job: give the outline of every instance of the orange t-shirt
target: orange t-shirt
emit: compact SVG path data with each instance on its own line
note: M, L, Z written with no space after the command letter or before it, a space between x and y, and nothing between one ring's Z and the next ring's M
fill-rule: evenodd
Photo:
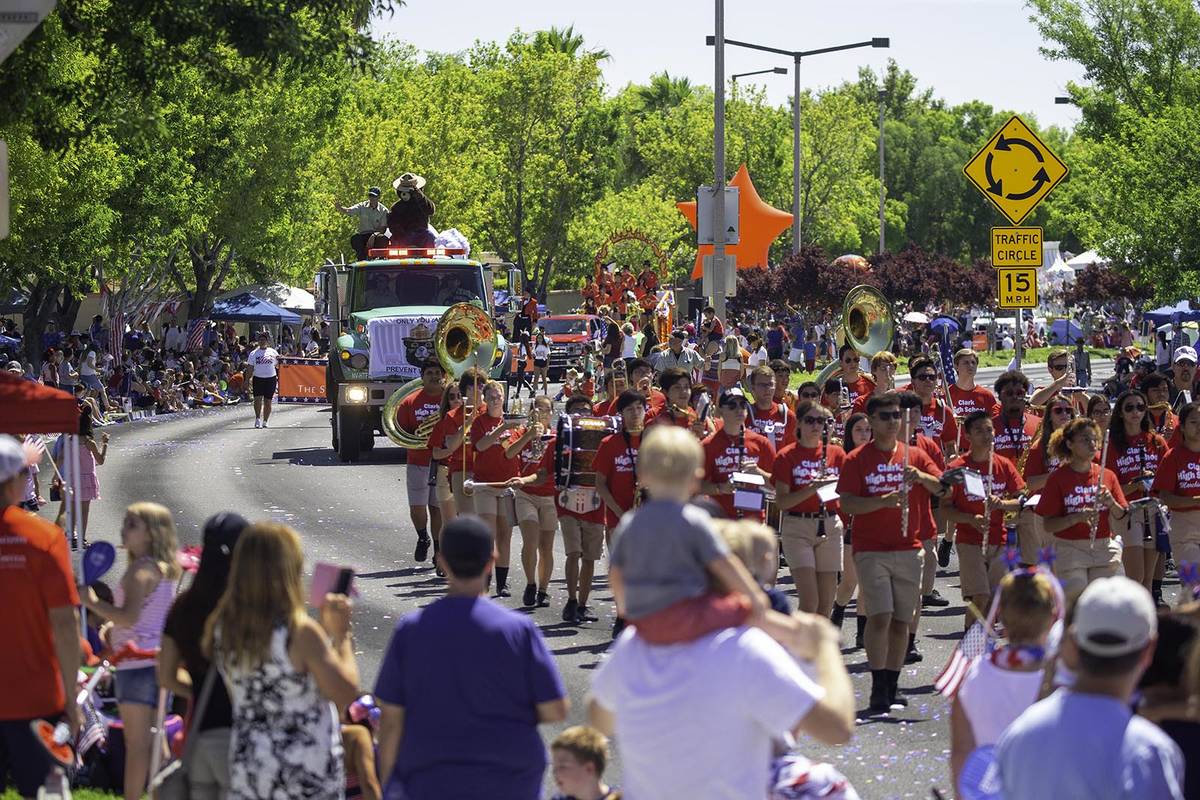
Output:
M990 493L998 497L1013 497L1024 488L1025 483L1011 460L1001 455L993 455ZM967 497L964 484L954 484L951 502L956 510L978 515L984 512L984 500ZM1004 511L995 508L991 513L988 535L988 545L1001 545L1004 540ZM955 538L960 543L976 545L982 545L982 533L972 525L957 522ZM988 470L987 460L978 461L970 460L968 456L961 456L951 461L950 468L964 466L984 476L984 485L988 485L986 474Z
M728 482L733 473L740 471L742 458L770 473L774 463L775 451L767 438L748 429L744 431L744 443L739 443L738 439L730 436L721 428L702 441L704 456L705 480L719 484ZM713 497L730 519L737 519L740 515L734 504L734 494L720 494ZM765 511L758 514L760 521L765 520Z
M825 448L825 459L821 458L821 446L806 448L798 442L782 449L777 455L774 463L772 479L775 483L785 484L791 492L808 486L821 477L823 471L828 478L838 478L846 456L845 450L837 445L830 445ZM790 508L783 510L805 513L819 512L821 505L819 498L814 495ZM826 503L826 510L837 513L841 508L837 500Z
M899 508L879 510L865 514L852 515L855 552L880 551L900 551L921 548L921 533L934 527L929 493L923 486L914 483L909 490L908 531L900 531L902 514ZM897 443L891 454L881 451L875 443L869 441L849 454L842 466L838 486L839 494L866 498L883 496L902 488L905 444ZM922 472L939 478L943 472L924 450L912 446L909 450L909 464Z
M65 700L48 612L55 608L79 605L66 538L58 527L14 505L0 511L0 606L0 637L4 653L0 660L0 686L8 687L0 695L0 720L21 720L51 716L63 712Z
M1161 461L1150 492L1157 496L1161 491L1182 496L1200 498L1200 453L1189 449L1185 444L1169 449ZM1196 504L1177 509L1181 511L1200 511L1200 501Z
M1090 510L1095 507L1099 471L1103 469L1103 485L1122 506L1127 504L1115 473L1111 469L1102 468L1093 462L1087 472L1079 473L1066 463L1052 472L1041 492L1041 497L1035 512L1044 517L1056 517ZM1089 524L1082 522L1055 533L1055 537L1070 540L1087 540L1090 536ZM1096 534L1096 538L1109 538L1111 531L1107 506L1101 506Z
M396 412L396 421L401 428L412 433L431 416L439 413L442 392L428 393L423 390L411 394L398 405ZM407 463L416 466L428 466L432 459L431 447L422 449L409 449L407 455Z

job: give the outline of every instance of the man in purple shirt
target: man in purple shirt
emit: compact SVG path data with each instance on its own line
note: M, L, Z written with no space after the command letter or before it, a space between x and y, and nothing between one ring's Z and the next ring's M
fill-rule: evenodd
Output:
M537 724L564 720L568 709L567 695L551 654L532 619L493 602L484 595L488 578L494 566L492 529L476 516L460 516L443 528L437 560L448 578L447 596L400 619L382 663L375 693L382 710L378 743L378 762L387 800L443 800L447 798L499 800L527 800L539 797L548 757Z

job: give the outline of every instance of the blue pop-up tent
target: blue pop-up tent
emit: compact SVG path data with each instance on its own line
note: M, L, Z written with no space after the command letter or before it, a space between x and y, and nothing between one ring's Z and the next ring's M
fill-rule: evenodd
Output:
M1056 345L1074 345L1076 341L1084 337L1084 333L1081 327L1072 321L1065 319L1059 319L1054 321L1051 325L1048 337L1051 344Z
M1154 309L1143 314L1143 318L1151 322L1156 326L1169 323L1178 322L1200 321L1200 309L1194 309L1191 305L1190 301L1185 299L1173 304Z
M301 316L253 295L247 291L215 302L209 315L210 320L219 321L289 325L298 325L301 321Z

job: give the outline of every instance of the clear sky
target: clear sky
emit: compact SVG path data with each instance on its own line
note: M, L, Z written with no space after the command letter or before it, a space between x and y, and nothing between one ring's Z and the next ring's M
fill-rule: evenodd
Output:
M1077 64L1050 61L1038 53L1041 40L1023 0L726 0L726 37L782 48L806 50L882 37L891 38L891 49L866 49L812 57L804 62L802 78L805 89L819 89L854 78L860 64L881 70L889 56L950 103L980 98L998 108L1033 114L1040 124L1074 125L1080 119L1074 106L1055 106L1053 97L1065 93L1066 82L1082 78ZM662 70L712 86L714 75L712 50L704 44L714 25L713 0L508 0L411 0L392 17L375 21L376 35L396 37L428 50L457 52L480 40L503 40L516 28L528 31L573 24L592 48L604 48L612 55L602 66L610 89L641 81ZM781 65L791 67L786 58L730 47L726 60L726 75ZM748 77L767 87L770 101L783 105L792 92L791 74Z

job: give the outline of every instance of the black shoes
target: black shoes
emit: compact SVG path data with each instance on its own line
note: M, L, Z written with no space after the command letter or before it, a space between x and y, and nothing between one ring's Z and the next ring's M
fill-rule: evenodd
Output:
M937 548L937 562L940 568L946 568L949 566L953 542L947 539L942 539Z
M860 615L856 617L856 626L855 649L863 649L865 646L865 629L867 620L866 617Z
M612 637L614 640L620 636L621 632L625 629L626 625L625 619L618 616L614 622L612 630Z
M573 598L569 598L567 601L563 609L561 617L564 622L577 622L578 601Z
M871 715L886 715L891 709L890 683L885 670L872 670L872 688L867 713Z
M942 597L936 588L930 594L922 596L922 607L946 607L950 605L950 601Z
M415 549L414 558L416 562L421 563L426 561L432 542L431 537L426 534L418 537L417 545Z
M599 619L593 615L587 605L579 605L577 611L575 618L576 623L581 624L589 622L594 622Z
M835 601L830 618L834 627L839 629L843 626L846 609L846 606L838 605Z
M915 642L915 637L910 635L907 652L906 653L904 663L907 665L918 663L923 661L923 656L917 649Z
M527 607L535 606L537 592L535 584L528 584L524 590L522 598L522 604Z
M895 671L887 670L890 710L906 708L909 704L907 697L905 697L898 686L899 672Z
M548 593L540 590L536 594L536 607L545 607L549 606Z

